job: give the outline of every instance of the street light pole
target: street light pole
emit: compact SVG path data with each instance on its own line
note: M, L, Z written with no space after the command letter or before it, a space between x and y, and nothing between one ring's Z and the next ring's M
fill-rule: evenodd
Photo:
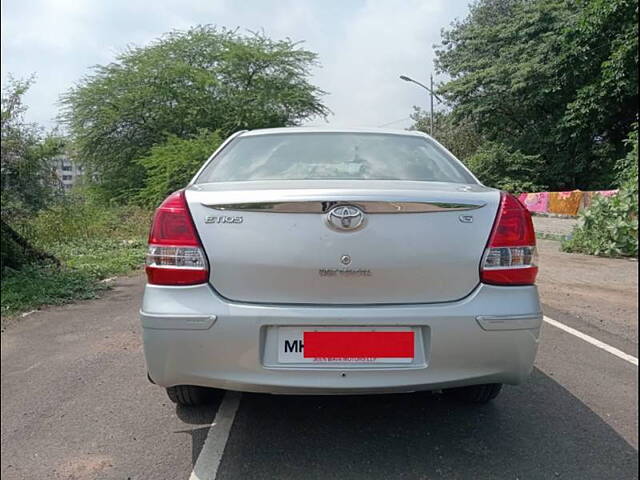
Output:
M433 136L434 132L434 104L433 100L434 96L433 91L433 76L431 73L430 78L430 87L429 91L430 95L430 135Z
M433 88L433 75L430 76L430 88L423 84L405 75L401 75L399 78L404 81L414 83L425 89L429 93L430 109L430 135L434 136L433 135L434 131L434 98L442 104L442 100L434 93Z

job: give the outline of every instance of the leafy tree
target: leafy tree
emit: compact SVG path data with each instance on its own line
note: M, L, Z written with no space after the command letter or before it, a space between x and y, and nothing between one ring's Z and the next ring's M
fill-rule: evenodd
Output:
M637 185L638 179L638 124L636 123L628 138L625 142L629 148L629 153L623 158L616 163L616 167L617 183L620 188L627 188L635 184Z
M11 223L22 217L29 215L44 207L54 194L58 182L51 164L52 158L59 153L62 146L61 139L52 135L46 137L37 125L24 121L24 114L26 107L23 102L23 97L34 79L18 80L10 78L2 93L0 123L1 121L0 162L1 196L2 205L0 238L1 242L1 269L4 273L5 267L19 268L26 263L33 261L53 260L50 256L36 249L12 227Z
M452 104L454 119L472 121L482 137L505 145L512 151L519 151L526 155L540 155L544 162L542 181L554 189L582 188L593 189L609 187L614 180L613 165L626 151L624 141L638 116L638 3L631 0L478 0L471 8L469 16L442 33L442 43L437 48L437 67L451 78L438 91Z
M307 81L311 67L316 64L316 54L300 48L298 44L290 40L274 41L258 33L245 36L209 25L168 33L145 47L131 47L119 55L113 63L94 67L93 73L82 78L79 83L62 97L63 119L74 139L79 156L94 171L107 198L130 200L144 182L145 166L133 160L146 156L154 145L163 143L172 135L179 138L188 138L203 129L220 131L222 137L238 130L293 125L315 116L324 116L329 112L319 99L325 93Z
M541 180L544 163L539 155L526 155L518 151L513 152L504 144L484 140L479 134L473 122L466 118L456 119L454 115L449 112L437 112L434 116L434 137L467 165L480 180L486 185L516 193L545 190L545 186ZM429 133L430 120L428 113L416 107L411 117L414 121L412 128Z
M464 162L472 155L474 154L483 142L482 138L479 134L473 122L466 118L456 119L448 112L435 112L434 117L434 130L433 137L453 153L458 158ZM427 133L430 131L430 120L429 113L415 106L414 111L411 115L413 122L412 129L421 131Z
M139 201L146 206L155 207L170 193L186 185L204 162L223 141L218 132L210 132L202 129L195 137L182 139L174 135L170 136L165 143L153 147L148 155L136 161L144 167L147 173L145 185L139 192L137 196Z
M53 157L59 153L62 147L62 140L54 135L45 135L37 125L25 121L24 116L27 107L23 104L23 97L34 80L17 80L10 78L2 93L1 108L0 174L2 201L2 217L13 217L33 212L45 206L55 191L58 182L51 164Z
M514 152L502 144L494 142L485 142L472 156L468 158L466 163L469 168L478 178L485 185L516 193L528 192L545 190L545 186L540 183L541 172L544 167L540 157L535 155L526 155L518 151Z

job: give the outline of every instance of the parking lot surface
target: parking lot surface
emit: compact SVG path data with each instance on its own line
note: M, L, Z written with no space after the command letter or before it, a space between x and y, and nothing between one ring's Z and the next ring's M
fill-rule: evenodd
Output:
M1 473L3 479L189 479L307 478L506 479L632 479L638 477L638 366L628 359L637 358L638 262L560 253L557 242L541 240L541 270L539 286L546 316L610 347L606 350L550 323L544 323L537 363L527 384L506 388L492 404L477 407L454 402L436 393L364 396L283 396L248 394L220 396L211 405L195 408L175 407L160 388L147 383L137 315L144 281L142 274L119 279L113 290L97 300L41 310L7 325L2 335L2 452ZM626 353L626 360L610 351Z

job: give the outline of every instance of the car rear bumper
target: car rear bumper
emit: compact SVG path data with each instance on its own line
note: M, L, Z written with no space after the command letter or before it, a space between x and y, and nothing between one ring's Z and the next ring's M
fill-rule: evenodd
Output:
M337 306L259 305L232 303L222 299L207 285L188 287L146 286L141 313L145 355L150 376L155 383L165 387L182 384L197 385L252 392L321 394L395 392L430 390L484 383L500 383L517 384L525 380L530 373L537 350L542 317L536 286L506 287L480 285L468 296L460 301L443 304L376 306ZM418 327L424 349L420 358L410 365L402 366L337 366L333 365L287 366L274 361L272 333L277 326L403 326Z

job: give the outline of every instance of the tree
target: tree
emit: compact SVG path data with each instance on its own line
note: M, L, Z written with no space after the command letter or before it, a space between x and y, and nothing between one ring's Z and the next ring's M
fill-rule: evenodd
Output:
M478 178L485 185L515 193L544 191L546 186L542 184L540 178L544 169L542 159L536 155L525 155L519 151L510 151L505 145L494 142L485 142L476 152L467 159L466 163L469 168Z
M629 147L629 151L627 155L616 163L617 186L620 188L635 189L637 195L638 181L638 157L639 153L638 146L638 124L635 124L633 129L630 133L628 138L625 142Z
M464 162L475 153L484 141L477 131L473 122L464 118L456 120L450 112L435 112L434 117L434 130L433 137L453 153L458 158ZM430 118L428 113L418 107L414 107L414 112L410 115L413 122L411 129L418 130L429 134L430 127Z
M145 185L138 193L137 198L144 206L155 207L170 193L186 185L204 162L221 143L222 139L217 131L213 132L203 130L193 137L182 139L174 135L170 136L165 143L153 147L148 155L136 161L144 167L147 173Z
M23 98L34 79L18 80L10 78L2 93L1 108L0 174L2 198L2 218L31 213L41 208L49 201L58 182L51 164L52 158L60 152L62 145L61 137L53 135L45 135L37 125L24 121L24 114L27 108L23 102Z
M30 245L10 224L16 220L34 213L45 206L52 197L58 182L51 164L52 158L60 152L62 145L61 139L53 135L45 136L39 127L24 120L25 107L23 98L34 79L16 80L11 77L2 92L0 121L1 125L0 158L1 199L2 205L0 222L1 258L1 269L3 273L6 267L19 268L24 264L33 261L53 260L53 258Z
M134 161L147 155L153 146L163 143L172 135L180 139L195 135L201 130L218 130L223 137L237 130L294 125L314 116L326 116L328 109L319 101L324 92L307 82L311 67L316 64L316 54L300 48L299 44L290 40L274 41L258 33L243 36L235 32L206 25L169 33L144 47L131 47L119 55L113 63L94 67L93 73L82 78L79 83L62 97L63 112L61 117L71 133L80 157L100 180L101 188L108 198L130 200L142 185L145 177L144 166Z
M452 114L457 121L472 121L483 138L503 144L511 151L519 151L526 155L539 155L544 160L542 181L555 189L595 189L609 187L614 181L613 167L617 158L623 157L627 148L624 142L638 116L638 4L631 0L480 0L471 7L469 16L443 32L442 43L437 48L437 68L451 79L440 86L439 91L453 106Z

